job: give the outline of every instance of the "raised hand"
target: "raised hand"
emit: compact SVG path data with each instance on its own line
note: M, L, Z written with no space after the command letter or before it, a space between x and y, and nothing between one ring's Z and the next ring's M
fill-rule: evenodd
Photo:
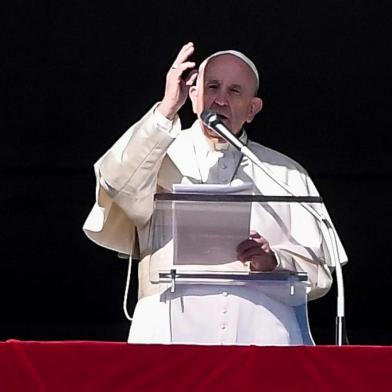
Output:
M195 68L195 62L189 61L189 57L194 53L194 44L191 41L181 48L174 62L166 75L166 81L164 97L158 107L159 112L171 121L184 104L188 96L188 93L197 76L197 71ZM184 80L183 75L188 70L192 70Z

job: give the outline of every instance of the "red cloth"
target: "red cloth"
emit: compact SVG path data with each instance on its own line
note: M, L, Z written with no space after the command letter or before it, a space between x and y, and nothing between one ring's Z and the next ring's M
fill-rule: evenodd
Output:
M46 391L50 392L141 391L229 391L247 390L286 391L368 391L375 392L392 391L392 346L349 346L337 347L333 346L257 347L221 346L129 345L125 343L99 342L31 342L7 341L0 344L0 391L13 392Z

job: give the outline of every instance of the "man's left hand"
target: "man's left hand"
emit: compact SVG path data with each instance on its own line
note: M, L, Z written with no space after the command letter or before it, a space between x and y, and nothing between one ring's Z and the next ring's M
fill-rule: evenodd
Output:
M269 245L268 241L258 233L255 231L251 231L248 239L242 242L238 245L237 250L238 259L243 262L250 262L251 270L264 272L273 271L277 265L277 261L274 254Z

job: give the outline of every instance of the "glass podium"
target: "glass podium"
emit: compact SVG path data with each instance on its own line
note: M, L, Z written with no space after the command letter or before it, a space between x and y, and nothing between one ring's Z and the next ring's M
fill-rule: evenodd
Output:
M243 328L238 325L250 322L256 330L260 324L260 335L278 335L280 331L284 331L285 340L271 338L271 344L314 344L309 327L307 311L307 295L310 287L306 272L300 271L294 272L286 270L270 272L256 272L251 270L249 262L243 263L237 260L237 245L249 237L250 230L255 230L268 240L272 249L285 249L289 254L299 246L311 253L321 248L321 235L317 221L298 204L305 203L315 208L323 201L318 197L306 197L185 193L163 193L155 195L154 208L148 240L151 251L149 273L150 284L166 287L162 300L170 304L170 319L173 343L192 343L192 332L193 324L208 325L213 323L218 313L235 313L238 320L220 324L221 328ZM244 339L245 344L263 344L264 340L256 337L255 341ZM224 316L219 316L219 320L224 320Z

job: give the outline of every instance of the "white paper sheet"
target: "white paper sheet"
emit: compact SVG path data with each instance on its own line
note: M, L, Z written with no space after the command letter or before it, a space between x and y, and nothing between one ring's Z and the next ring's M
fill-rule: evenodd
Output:
M232 202L208 202L186 201L174 201L173 206L174 265L198 265L209 266L230 263L237 260L237 254L236 249L239 243L248 238L249 234L251 203L247 202L236 203ZM173 185L173 190L177 193L231 194L236 193L251 193L252 184L244 184L236 187L219 184L208 184L184 185Z

